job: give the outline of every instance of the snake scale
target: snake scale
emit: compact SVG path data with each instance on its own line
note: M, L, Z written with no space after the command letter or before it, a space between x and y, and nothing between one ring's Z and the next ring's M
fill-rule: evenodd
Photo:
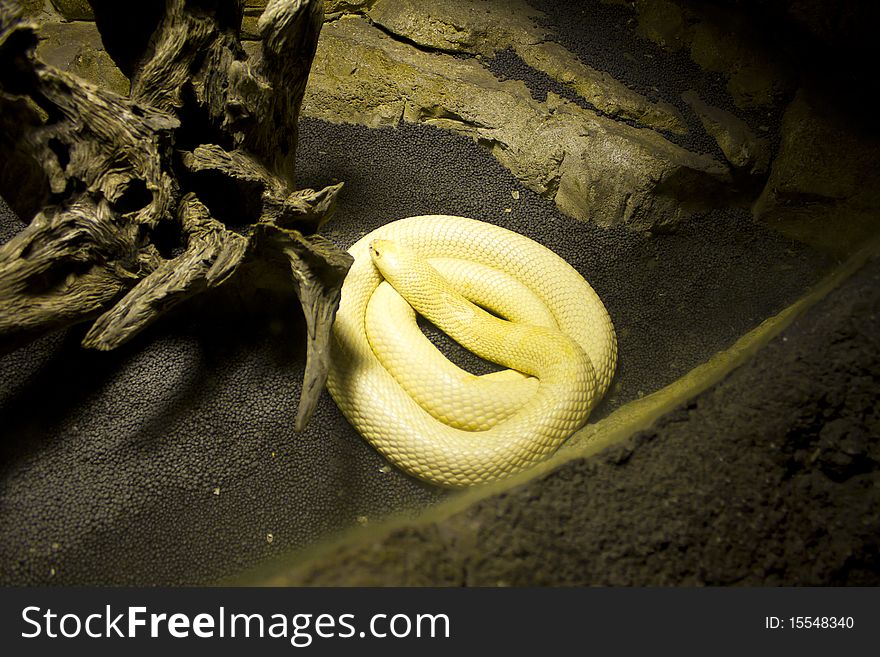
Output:
M608 388L616 367L617 347L612 321L597 294L573 267L547 248L519 234L483 221L445 215L424 215L391 222L362 237L349 251L355 261L345 280L333 331L328 388L339 408L361 435L391 462L410 474L441 486L460 487L488 482L524 469L546 457L585 423L591 409ZM416 326L416 311L476 355L511 369L476 377L448 361Z

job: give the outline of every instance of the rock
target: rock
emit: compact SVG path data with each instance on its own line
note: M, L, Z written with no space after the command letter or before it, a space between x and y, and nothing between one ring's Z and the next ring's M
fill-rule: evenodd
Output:
M762 175L768 171L770 156L769 140L757 136L744 121L732 113L705 103L692 89L682 94L682 98L696 113L704 128L717 142L725 157L734 167L752 175Z
M851 117L840 115L810 92L801 88L785 112L781 129L781 145L773 163L767 184L753 207L753 214L759 220L794 238L837 255L845 255L880 232L880 141L874 128L873 134L861 134L852 123Z
M17 4L23 16L29 18L43 18L47 12L46 11L46 3L42 0L18 0Z
M119 70L103 47L100 35L94 23L86 22L74 22L70 23L44 23L40 28L40 41L37 53L45 62L62 70L73 73L95 84L124 96L128 95L130 87L129 80Z
M659 131L684 134L688 131L681 114L675 107L665 102L652 102L628 88L608 74L583 64L570 52L558 44L550 41L535 44L528 43L516 44L516 51L526 64L547 74L554 79L568 86L599 111L610 117L630 120Z
M791 75L783 64L759 41L748 36L753 33L753 27L739 17L723 13L717 16L711 15L693 25L690 43L690 53L693 60L705 70L724 74L728 79L727 87L737 107L744 108L772 107L792 89Z
M423 122L465 134L485 144L526 186L553 199L569 215L607 225L623 223L642 230L673 226L710 200L708 191L727 181L728 172L720 162L676 147L654 131L635 128L607 117L626 118L674 132L683 123L675 110L666 113L662 105L651 103L605 74L585 66L560 45L544 40L544 34L532 20L536 13L520 0L509 5L513 19L502 20L497 1L421 5L408 0L327 2L327 10L346 16L326 23L304 103L304 115L371 126L396 125L399 121ZM40 53L49 63L127 96L129 84L105 52L93 23L44 24ZM606 117L550 95L545 103L536 102L522 82L497 80L478 60L453 57L443 51L487 53L514 46L526 62L574 88ZM266 2L250 0L245 5L245 37L256 38L256 22ZM365 12L384 29L378 29L351 12Z
M266 0L248 0L244 6L240 34L240 38L244 41L254 41L259 39L258 21L265 8Z
M334 18L344 13L357 13L365 11L373 4L374 0L324 0L324 5L325 17L330 18ZM256 3L261 0L255 0ZM266 0L263 0L264 5Z
M498 51L512 49L530 66L545 73L559 82L566 85L600 111L609 116L627 119L658 130L683 134L688 131L678 110L667 103L655 103L627 87L608 74L583 64L575 55L560 45L548 40L548 35L534 21L541 15L522 0L463 0L454 2L415 0L375 0L366 14L373 23L422 47L447 52L460 52L492 58Z
M520 43L540 43L546 38L546 33L532 21L541 14L530 7L523 0L489 1L465 0L457 2L447 2L439 0L375 0L367 13L373 22L394 33L405 37L422 46L450 52L465 52L490 57L498 50Z
M690 36L688 30L688 21L683 8L673 0L656 0L652 2L643 0L638 0L635 5L639 15L637 30L640 35L668 50L677 51L689 46Z
M534 100L523 81L500 81L475 59L460 59L444 53L423 51L397 40L360 18L343 18L324 26L304 100L303 114L330 121L359 123L374 127L395 125L401 121L425 123L466 135L483 144L530 189L555 199L560 209L574 217L607 226L623 223L637 229L655 229L673 226L717 197L717 187L729 181L729 169L709 156L694 154L669 142L658 133L609 119L549 93L545 103Z
M91 6L87 0L51 0L52 4L61 15L66 19L71 21L94 20L94 13Z
M705 70L722 74L728 79L727 88L739 108L769 107L794 89L793 75L786 63L756 35L755 24L731 8L703 3L697 5L681 0L637 0L634 5L638 15L638 33L669 50L688 50L693 61Z
M540 14L521 0L511 2L464 0L453 2L418 2L414 0L326 0L325 7L326 20L334 20L345 14L357 13L367 15L372 22L425 48L492 57L497 51L512 48L528 64L566 85L601 112L611 117L633 121L660 131L684 134L687 128L678 110L668 103L650 101L605 73L581 63L576 56L558 44L546 40L547 35L534 21ZM244 4L241 37L243 41L259 40L258 21L268 0L246 0ZM91 8L86 0L53 0L55 7L67 20L94 20Z
M669 142L655 132L630 126L594 115L550 92L547 103L554 115L536 135L539 140L556 138L565 146L563 159L559 164L559 179L555 202L561 210L578 219L591 220L606 226L623 223L634 229L658 231L672 228L695 212L713 205L729 181L729 169L708 156L692 153Z

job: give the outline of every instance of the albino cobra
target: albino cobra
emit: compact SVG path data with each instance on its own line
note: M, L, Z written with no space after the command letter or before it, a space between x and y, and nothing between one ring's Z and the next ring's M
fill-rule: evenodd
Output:
M598 295L576 270L549 249L517 233L478 220L442 215L426 215L391 222L361 238L348 252L356 259L342 287L341 301L334 325L328 388L339 408L360 434L391 462L411 474L441 486L458 487L489 482L528 467L552 452L585 423L590 411L609 386L616 366L617 348L612 322ZM448 361L417 327L415 310L478 356L512 369L475 377Z

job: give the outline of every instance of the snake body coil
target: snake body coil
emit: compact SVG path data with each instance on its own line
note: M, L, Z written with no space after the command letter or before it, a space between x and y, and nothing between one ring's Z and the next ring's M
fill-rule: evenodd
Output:
M460 217L428 215L391 222L363 237L349 251L355 260L343 286L340 306L335 321L328 389L343 413L362 436L394 464L411 474L442 486L467 486L497 479L532 465L553 451L585 422L593 406L609 386L616 364L616 342L612 323L599 297L577 271L548 249L523 236L493 225ZM477 355L513 369L476 377L450 363L417 328L414 309Z

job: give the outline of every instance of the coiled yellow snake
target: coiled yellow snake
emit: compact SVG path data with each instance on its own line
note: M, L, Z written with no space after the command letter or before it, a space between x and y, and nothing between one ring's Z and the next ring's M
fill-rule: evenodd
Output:
M335 321L328 389L345 416L366 440L402 470L438 485L456 487L484 483L526 468L552 452L586 421L590 411L609 385L616 367L616 340L610 317L594 290L570 265L548 249L517 233L472 219L442 215L412 217L389 223L361 238L348 252L356 259L343 285L340 305ZM417 327L414 309L476 355L512 369L476 377L449 362Z

